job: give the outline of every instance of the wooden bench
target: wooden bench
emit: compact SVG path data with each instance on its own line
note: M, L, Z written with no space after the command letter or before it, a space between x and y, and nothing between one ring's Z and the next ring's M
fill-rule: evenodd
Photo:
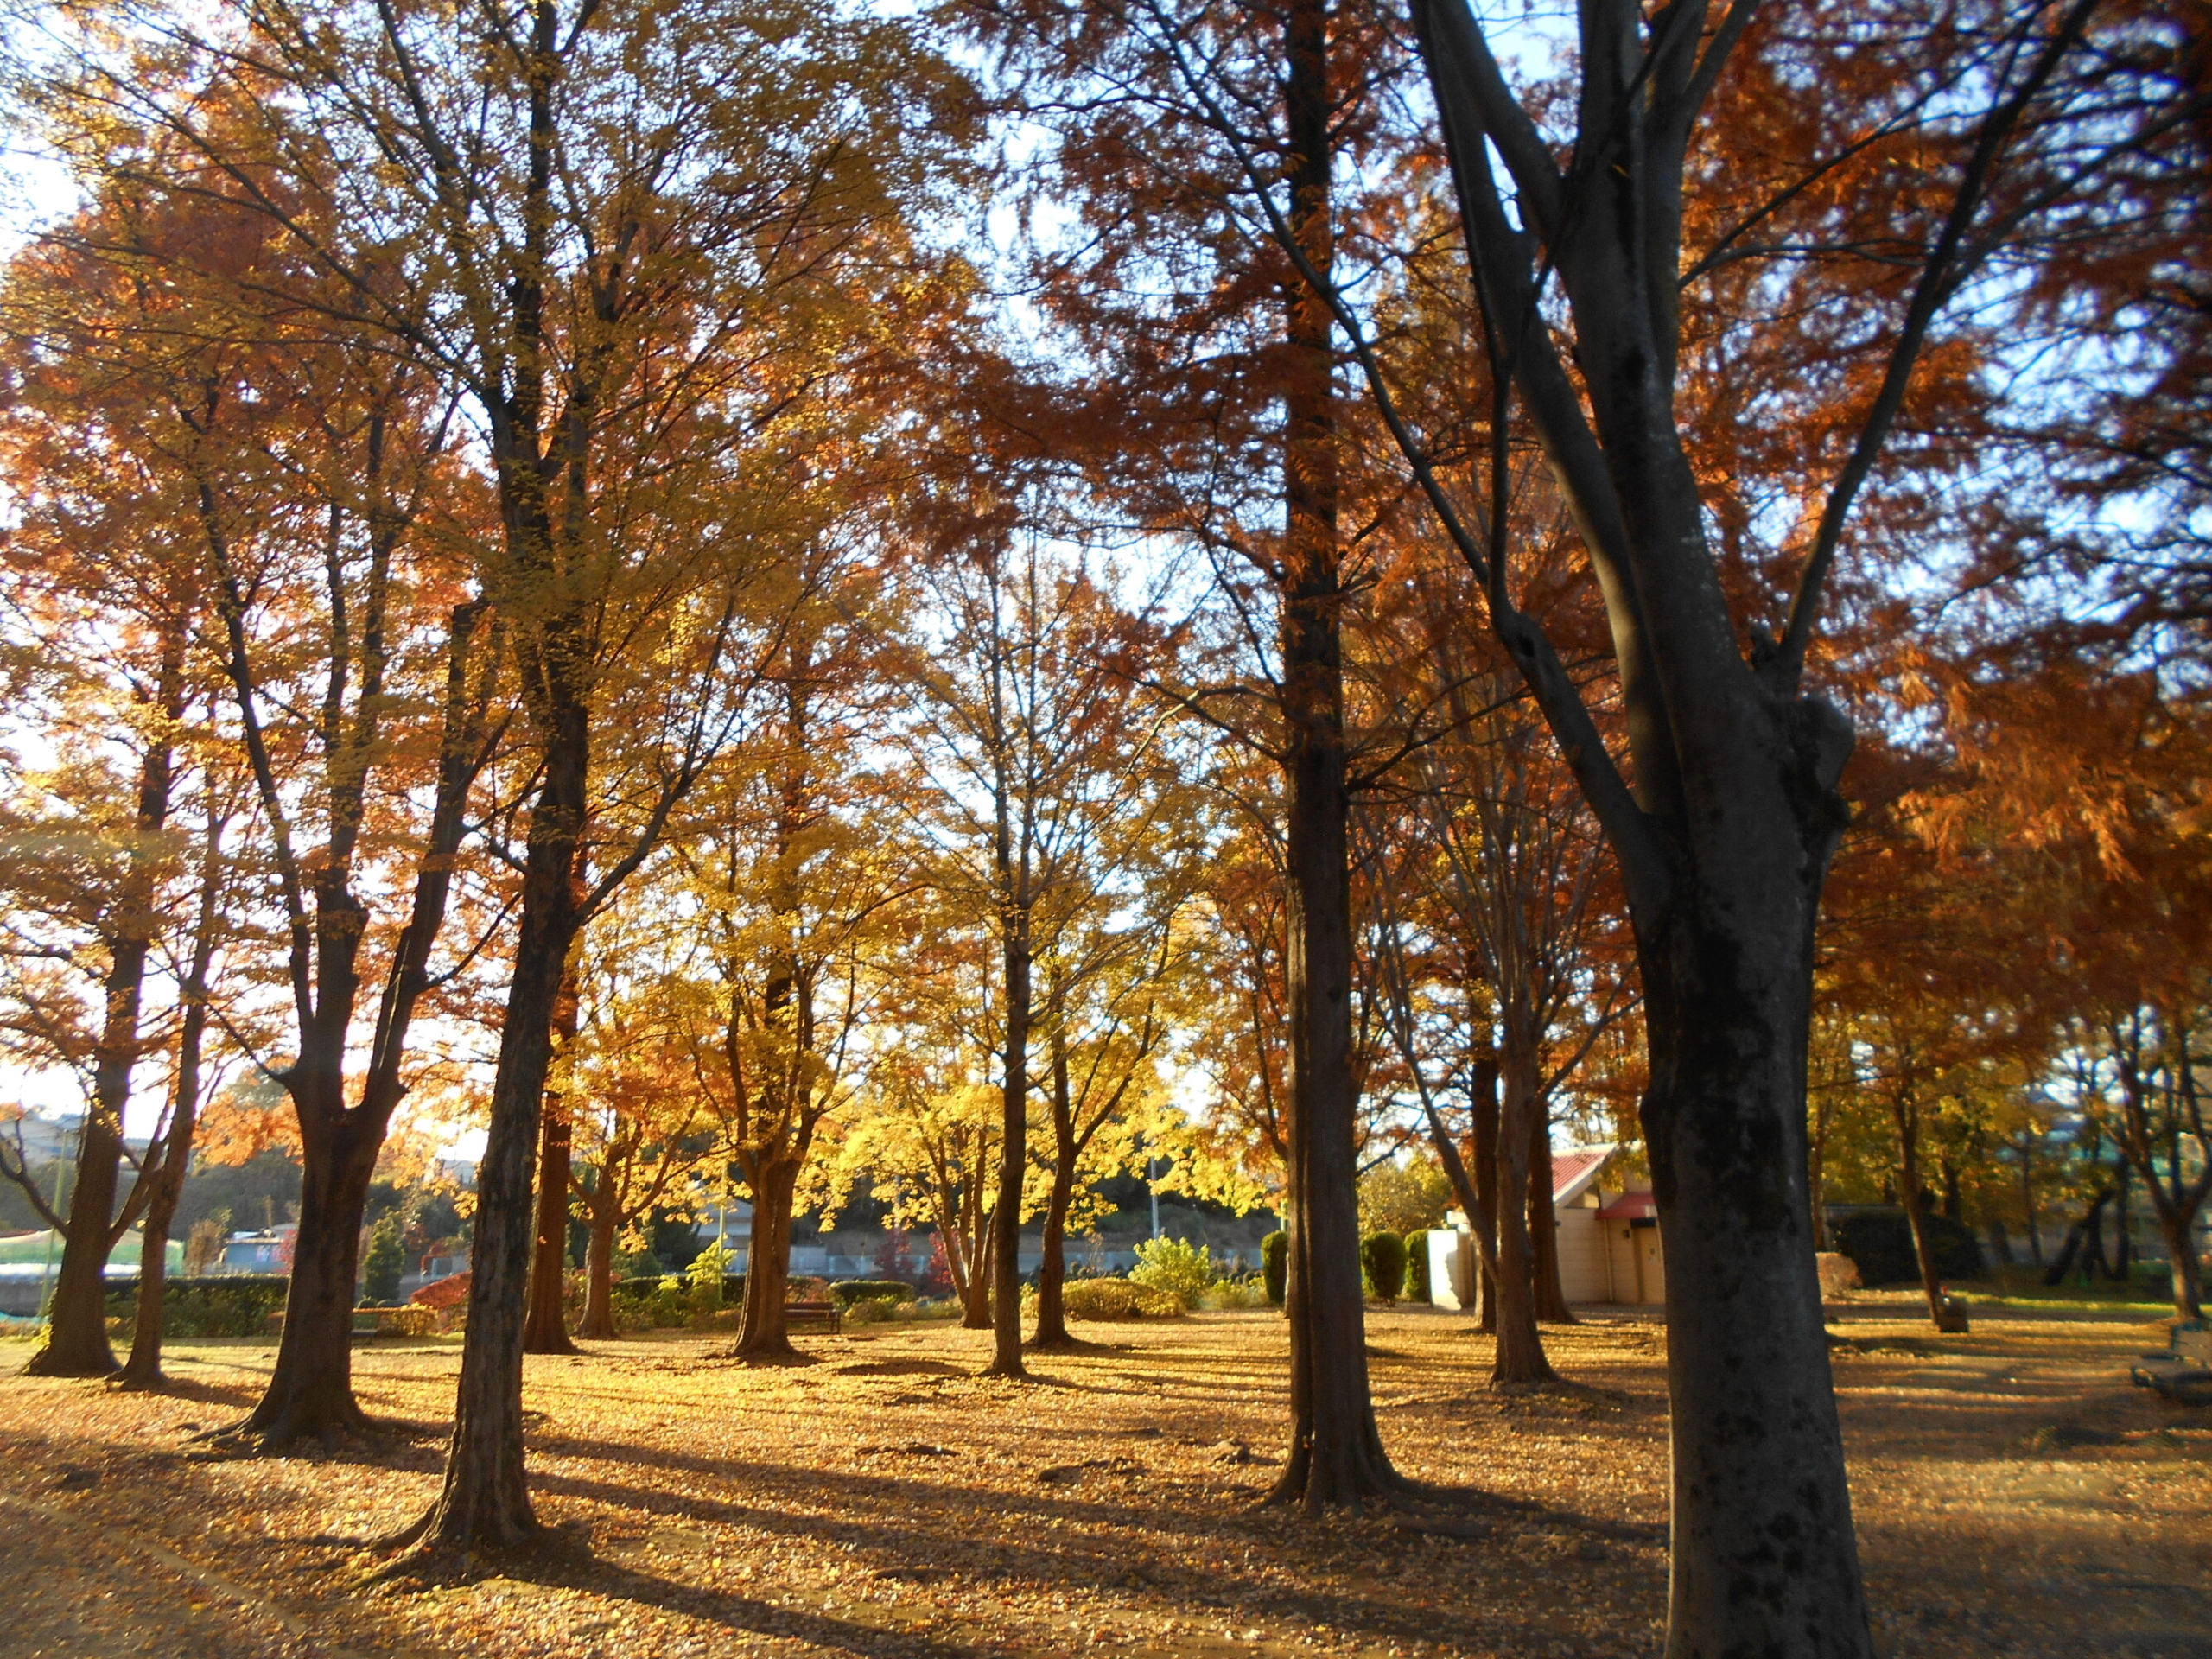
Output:
M2131 1379L2137 1386L2151 1388L2167 1399L2190 1405L2212 1405L2212 1326L2201 1319L2177 1322L2171 1330L2168 1350L2141 1354L2138 1363L2131 1369Z
M841 1334L842 1313L834 1301L822 1300L786 1302L785 1308L786 1329L792 1332L809 1327L822 1327L831 1334Z

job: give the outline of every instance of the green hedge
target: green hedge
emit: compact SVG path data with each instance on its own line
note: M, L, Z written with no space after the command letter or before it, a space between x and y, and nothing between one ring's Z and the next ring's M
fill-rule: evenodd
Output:
M266 1334L270 1315L283 1310L289 1289L289 1278L283 1275L206 1275L167 1277L162 1294L162 1322L164 1337L254 1337ZM110 1319L136 1319L139 1291L135 1282L108 1292L105 1312Z
M1360 1251L1363 1277L1369 1294L1386 1304L1394 1305L1404 1291L1407 1263L1407 1249L1404 1238L1395 1232L1378 1231L1363 1240Z
M1277 1306L1283 1306L1286 1298L1288 1252L1288 1238L1286 1231L1277 1230L1265 1236L1262 1243L1262 1281L1268 1301Z
M830 1287L830 1296L841 1306L849 1306L856 1302L872 1300L887 1300L901 1303L911 1300L915 1294L913 1287L904 1281L893 1280L849 1280L832 1282Z
M678 1290L689 1290L688 1283L681 1274L638 1275L613 1280L611 1288L614 1294L639 1299L651 1298L669 1277L676 1279ZM737 1274L722 1275L721 1304L727 1306L741 1304L744 1294L745 1274Z
M1432 1300L1429 1255L1427 1241L1429 1229L1418 1229L1407 1233L1403 1238L1407 1256L1404 1292L1405 1298L1410 1301L1427 1303Z

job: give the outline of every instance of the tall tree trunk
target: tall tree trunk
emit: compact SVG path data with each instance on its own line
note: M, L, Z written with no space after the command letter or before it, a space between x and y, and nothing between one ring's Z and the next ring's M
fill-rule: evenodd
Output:
M1077 1345L1065 1325L1064 1290L1065 1276L1065 1243L1066 1217L1071 1205L1077 1161L1080 1154L1071 1096L1069 1071L1059 1019L1055 1018L1052 1049L1052 1105L1054 1135L1052 1174L1043 1219L1039 1276L1037 1327L1030 1345L1039 1350L1064 1349Z
M1949 1332L1963 1327L1948 1312L1928 1235L1928 1208L1921 1179L1917 1154L1918 1135L1917 1108L1901 1086L1892 1096L1892 1111L1898 1136L1904 1201L1915 1249L1916 1259L1931 1321L1938 1332Z
M573 1354L580 1351L567 1333L564 1310L568 1249L573 1119L566 1087L548 1090L541 1122L536 1201L535 1246L523 1341L525 1353ZM556 1055L572 1048L578 1033L580 991L574 950L564 970L554 1014Z
M97 1097L88 1109L81 1135L60 1269L50 1306L47 1339L25 1368L28 1375L55 1376L105 1376L118 1370L106 1332L104 1277L122 1154L119 1111L112 1115Z
M788 1284L795 1185L799 1172L799 1160L789 1156L753 1160L745 1171L754 1200L741 1335L734 1351L736 1357L749 1361L783 1361L798 1357L789 1339L785 1308Z
M2021 1149L2021 1186L2024 1225L2026 1229L2031 1261L2035 1267L2041 1268L2045 1265L2045 1255L2041 1236L2039 1217L2036 1199L2029 1137L2024 1136Z
M1027 1053L1030 1017L1031 965L1026 909L1009 913L1003 951L1007 1023L1003 1058L1001 1138L999 1186L993 1218L992 1292L991 1321L995 1338L993 1359L985 1374L1009 1378L1027 1376L1022 1358L1020 1277L1019 1264L1020 1230L1027 1164Z
M94 1087L79 1141L76 1178L46 1341L26 1367L28 1374L60 1376L107 1376L118 1369L106 1332L105 1268L119 1231L113 1227L122 1159L124 1118L137 1054L144 971L156 931L156 840L168 821L174 777L174 748L165 734L183 716L185 650L191 611L181 606L163 633L152 711L162 724L141 760L130 848L122 891L103 928L111 957L103 982L103 1023L94 1062Z
M1652 1047L1652 1079L1643 1111L1665 1252L1674 1532L1669 1659L1711 1650L1842 1656L1866 1654L1864 1604L1805 1192L1804 1041L1809 1015L1812 907L1805 905L1799 931L1729 927L1708 941L1700 912L1685 905L1639 941ZM1694 1643L1733 1631L1739 1643L1701 1648Z
M346 888L343 865L326 872L317 890L319 999L300 1011L300 1055L284 1077L302 1134L302 1190L293 1266L276 1362L256 1411L229 1433L276 1446L293 1439L364 1430L371 1427L351 1390L352 1311L366 1194L391 1116L406 1091L403 1071L413 1015L430 986L429 957L444 924L455 855L466 833L467 797L484 760L479 747L492 675L486 671L472 683L472 648L484 607L472 601L452 610L436 795L407 917L388 968L359 1104L346 1108L344 1071L358 987L354 963L365 912ZM226 607L237 658L245 658L237 606Z
M1471 1098L1475 1187L1483 1196L1483 1207L1470 1213L1470 1223L1480 1237L1478 1294L1478 1329L1493 1334L1497 1329L1497 1292L1496 1262L1499 1245L1496 1215L1499 1202L1500 1065L1493 1050L1475 1061Z
M1508 1033L1503 1071L1503 1103L1500 1119L1498 1183L1493 1200L1498 1236L1497 1276L1497 1338L1492 1383L1519 1386L1556 1380L1538 1331L1535 1283L1536 1253L1529 1229L1531 1204L1531 1118L1538 1114L1535 1046L1521 1033Z
M586 626L572 613L550 628L541 649L544 781L531 812L518 934L493 1085L486 1148L478 1170L478 1204L471 1258L471 1291L454 1421L442 1492L427 1515L404 1535L432 1548L467 1549L518 1548L539 1531L525 1483L522 1413L523 1330L532 1250L531 1179L538 1122L552 1058L554 1020L563 981L579 926L574 877L588 801L589 738Z
M1357 1094L1351 1067L1351 947L1338 533L1338 435L1333 403L1332 315L1324 297L1300 282L1287 291L1284 472L1286 512L1279 621L1286 772L1286 972L1289 1043L1290 1269L1286 1306L1290 1339L1292 1430L1288 1457L1271 1501L1299 1503L1307 1513L1391 1497L1404 1489L1382 1446L1369 1386L1358 1236L1355 1135ZM1328 10L1324 0L1293 0L1285 18L1285 113L1289 149L1291 231L1304 257L1325 279L1332 262Z
M2133 1162L2123 1155L2117 1163L2113 1212L2115 1237L2112 1264L2106 1275L2113 1282L2126 1282L2131 1275L2133 1261L2133 1228L2130 1208Z
M995 1236L991 1211L982 1200L988 1185L982 1157L979 1154L976 1170L965 1184L962 1197L963 1228L966 1278L963 1296L963 1329L986 1330L992 1328L991 1294Z
M577 1336L593 1339L611 1339L618 1335L612 1313L612 1260L618 1224L616 1208L612 1205L592 1209L588 1229L585 1273L585 1303Z
M1056 1161L1043 1218L1042 1248L1038 1279L1038 1315L1036 1330L1029 1345L1039 1350L1065 1349L1079 1345L1066 1327L1064 1292L1065 1277L1065 1241L1066 1218L1071 1200L1073 1173L1065 1161Z
M132 1347L119 1382L125 1389L155 1389L164 1385L162 1355L167 1243L194 1146L207 1007L207 978L212 964L219 908L221 817L211 815L203 862L200 903L189 966L180 990L183 1005L169 1123L157 1168L150 1165L143 1179L153 1182L143 1224L143 1244Z
M277 1359L269 1385L252 1414L234 1432L273 1446L309 1436L366 1432L372 1426L351 1388L352 1316L355 1303L362 1214L382 1141L381 1125L365 1124L355 1114L340 1113L311 1133L304 1122L300 1212Z
M1533 1255L1533 1293L1536 1318L1541 1321L1567 1325L1577 1322L1567 1300L1562 1282L1548 1103L1540 1098L1533 1106L1529 1116L1530 1152L1528 1196L1528 1212Z

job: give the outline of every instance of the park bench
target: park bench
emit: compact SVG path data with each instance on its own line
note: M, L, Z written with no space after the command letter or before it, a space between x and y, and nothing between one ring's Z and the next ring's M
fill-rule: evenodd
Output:
M842 1311L832 1300L808 1300L785 1303L785 1312L787 1332L811 1326L822 1327L830 1334L839 1334L842 1329Z
M2168 1399L2195 1405L2212 1404L2212 1327L2203 1319L2177 1321L2171 1330L2168 1350L2141 1354L2138 1363L2131 1369L2131 1379L2137 1386L2151 1388Z

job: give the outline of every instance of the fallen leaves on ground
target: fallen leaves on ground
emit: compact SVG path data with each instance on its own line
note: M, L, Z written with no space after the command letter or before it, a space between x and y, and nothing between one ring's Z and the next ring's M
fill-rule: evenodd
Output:
M16 1615L0 1630L0 1655L77 1658L682 1659L761 1655L1485 1656L1656 1655L1665 1596L1664 1331L1645 1321L1599 1319L1547 1333L1567 1389L1500 1395L1485 1387L1491 1345L1461 1318L1409 1311L1372 1315L1374 1383L1386 1441L1404 1473L1457 1493L1406 1510L1313 1521L1259 1506L1279 1466L1287 1401L1281 1324L1265 1312L1119 1328L1110 1347L1033 1357L1029 1383L982 1378L988 1334L916 1325L815 1340L816 1365L748 1369L725 1357L726 1340L663 1333L528 1362L531 1472L547 1548L441 1580L362 1585L376 1540L419 1515L435 1490L459 1356L455 1341L375 1344L356 1353L360 1396L392 1432L279 1458L211 1458L192 1439L249 1407L274 1355L255 1342L176 1344L168 1395L12 1376L0 1384L0 1492ZM1979 1316L1969 1337L1920 1338L1884 1310L1840 1330L1835 1363L1880 1643L1906 1656L2207 1655L2202 1606L2212 1580L2212 1421L2127 1389L2123 1364L2145 1332L2095 1315Z

